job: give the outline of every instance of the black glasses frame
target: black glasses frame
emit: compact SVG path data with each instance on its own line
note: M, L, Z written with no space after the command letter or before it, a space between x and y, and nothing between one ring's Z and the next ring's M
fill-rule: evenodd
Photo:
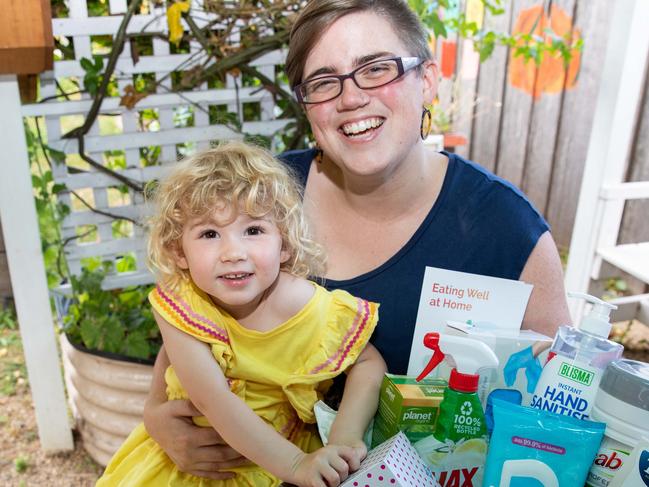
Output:
M399 79L407 72L421 65L425 60L418 57L394 57L392 58L378 59L364 64L356 68L352 71L346 74L339 75L331 74L310 79L295 86L293 89L294 94L298 102L304 104L316 104L328 102L336 98L342 94L344 81L350 78L359 89L368 90L379 88L387 85ZM397 76L393 79L377 86L367 87L361 87L355 77L356 73L361 70L372 64L386 61L395 61L398 69ZM327 99L314 102L312 101L305 101L300 89L305 85L317 80L334 78L339 81L339 90L335 95Z

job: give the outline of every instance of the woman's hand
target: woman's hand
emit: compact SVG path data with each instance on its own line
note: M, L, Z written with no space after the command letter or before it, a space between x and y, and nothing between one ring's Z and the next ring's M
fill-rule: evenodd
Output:
M348 446L332 445L330 444L312 453L308 454L303 453L295 459L293 470L293 479L289 480L300 487L336 487L347 478L351 471L350 464L354 462L358 455L353 448Z
M160 446L181 471L192 475L214 479L225 479L235 477L227 469L249 463L247 459L227 445L213 428L207 427L199 427L193 423L192 417L203 415L187 400L166 401L155 405L149 400L145 413L144 423L148 433Z
M144 424L148 433L160 446L181 471L197 476L215 479L225 479L234 477L234 473L226 472L228 468L247 464L248 460L227 445L213 428L196 426L191 417L203 415L187 400L167 401L164 373L169 364L169 360L163 346L160 351L155 363L151 385L144 410Z

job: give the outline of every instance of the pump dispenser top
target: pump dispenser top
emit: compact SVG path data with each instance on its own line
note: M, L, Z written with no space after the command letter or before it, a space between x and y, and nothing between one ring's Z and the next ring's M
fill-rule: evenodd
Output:
M578 328L570 326L560 326L554 340L549 357L536 386L530 405L537 408L582 419L588 419L602 375L607 365L621 356L623 351L622 345L608 339L611 326L608 315L616 306L589 295L580 293L568 293L572 297L581 298L593 303L592 309L582 320Z
M592 308L588 314L582 318L579 328L581 331L585 331L604 338L608 338L612 326L610 322L610 311L617 309L617 306L590 295L584 293L572 292L568 292L568 296L583 299L593 304Z

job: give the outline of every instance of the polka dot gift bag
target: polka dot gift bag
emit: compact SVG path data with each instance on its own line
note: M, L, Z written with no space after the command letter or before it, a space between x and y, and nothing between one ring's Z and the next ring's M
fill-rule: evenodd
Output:
M399 433L370 451L361 464L359 470L353 473L340 487L439 487L439 483L435 479L431 471L424 463L403 433Z

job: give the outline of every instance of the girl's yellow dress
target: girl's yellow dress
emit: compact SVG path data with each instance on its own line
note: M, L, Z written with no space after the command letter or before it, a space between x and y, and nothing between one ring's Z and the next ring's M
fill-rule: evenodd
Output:
M353 364L367 343L377 323L379 305L352 296L341 289L330 292L315 284L315 295L296 315L271 331L262 332L246 329L228 314L215 306L208 296L189 281L173 290L159 286L150 293L149 299L153 307L166 321L196 338L211 345L212 353L228 380L231 390L247 403L256 413L286 438L308 453L322 446L315 425L313 406L331 384L331 379ZM97 486L196 486L225 487L246 486L255 487L278 486L282 481L255 465L230 469L237 474L234 479L216 480L200 478L181 472L140 424L130 435L111 460ZM188 398L171 365L165 373L168 400ZM196 424L209 427L205 417L195 418Z

